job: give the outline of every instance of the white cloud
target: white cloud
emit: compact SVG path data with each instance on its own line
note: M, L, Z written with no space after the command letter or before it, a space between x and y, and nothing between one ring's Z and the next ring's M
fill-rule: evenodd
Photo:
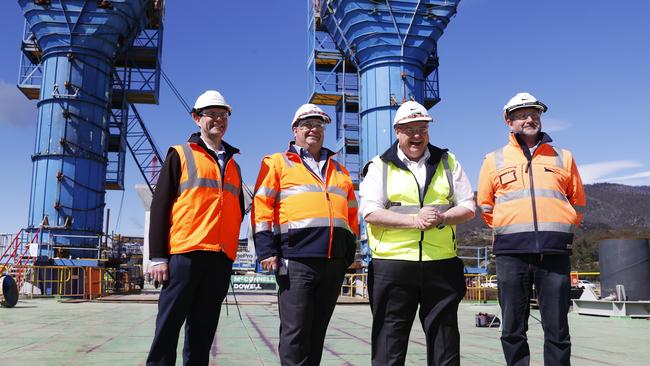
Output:
M15 85L0 80L0 125L7 125L15 127L28 126L35 126L37 115L36 102L28 100Z
M581 177L584 183L589 184L599 182L611 181L611 179L605 178L611 174L626 169L642 167L644 165L636 161L618 160L616 161L611 161L580 165L579 169Z
M608 182L613 182L631 185L650 185L650 171L644 171L628 175L608 178L607 179Z
M571 127L571 123L562 119L548 118L544 117L542 120L542 131L550 133L565 130Z

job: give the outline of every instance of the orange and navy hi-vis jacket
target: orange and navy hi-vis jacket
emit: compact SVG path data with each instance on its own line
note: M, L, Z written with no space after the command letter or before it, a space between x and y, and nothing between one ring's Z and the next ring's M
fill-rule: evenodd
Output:
M531 155L527 146L511 132L509 144L500 149L486 155L480 173L477 197L477 202L484 220L493 230L493 250L495 254L536 253L565 254L571 253L574 232L581 222L586 203L586 198L581 179L571 152L550 145L551 138L543 132L541 142Z
M173 147L179 155L181 164L181 175L179 183L177 200L173 203L170 216L171 226L169 236L169 254L176 254L199 250L208 251L223 251L231 259L235 259L237 250L240 227L242 219L239 197L241 189L242 180L239 166L232 158L227 161L224 171L223 178L218 163L204 149L194 143L189 143Z
M325 183L306 166L291 144L288 151L267 156L263 159L256 184L251 216L256 252L260 260L273 256L288 258L346 258L350 263L353 259L358 233L357 203L352 181L346 168L332 158L333 152L327 150L326 176Z

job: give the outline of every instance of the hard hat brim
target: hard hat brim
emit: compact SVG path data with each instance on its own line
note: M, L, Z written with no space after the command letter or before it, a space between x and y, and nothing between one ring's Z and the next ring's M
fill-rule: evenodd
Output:
M544 113L548 110L548 108L544 103L537 101L536 102L532 102L526 103L521 104L507 108L504 109L505 114L507 114L519 109L526 108L534 108L538 109Z
M232 113L232 109L230 106L226 105L210 105L203 107L199 108L195 107L192 109L191 113L196 113L198 114L204 110L210 108L216 108L214 107L225 108L230 116Z
M394 121L393 126L396 126L413 122L426 122L430 123L433 121L431 117L424 116L409 118L411 116L407 116L398 121Z
M309 118L318 118L322 120L327 124L331 123L331 119L330 118L327 114L323 113L314 112L310 112L299 116L292 122L292 127L296 127L294 126L300 121Z

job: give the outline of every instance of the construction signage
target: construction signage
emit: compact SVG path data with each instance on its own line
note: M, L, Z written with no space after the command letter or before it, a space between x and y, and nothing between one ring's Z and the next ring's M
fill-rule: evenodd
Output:
M260 291L264 290L265 291L270 290L274 291L277 289L276 286L275 277L272 275L262 275L259 274L255 275L232 275L231 280L234 290Z
M254 248L247 239L240 239L239 242L237 254L236 259L233 264L233 270L246 271L255 271L256 265L256 260Z

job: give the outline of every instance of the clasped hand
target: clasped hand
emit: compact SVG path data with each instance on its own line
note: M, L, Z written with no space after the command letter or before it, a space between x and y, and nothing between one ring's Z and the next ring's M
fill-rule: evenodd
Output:
M414 220L414 224L416 228L423 231L431 229L442 223L444 219L444 214L439 211L433 207L422 207L416 216Z

